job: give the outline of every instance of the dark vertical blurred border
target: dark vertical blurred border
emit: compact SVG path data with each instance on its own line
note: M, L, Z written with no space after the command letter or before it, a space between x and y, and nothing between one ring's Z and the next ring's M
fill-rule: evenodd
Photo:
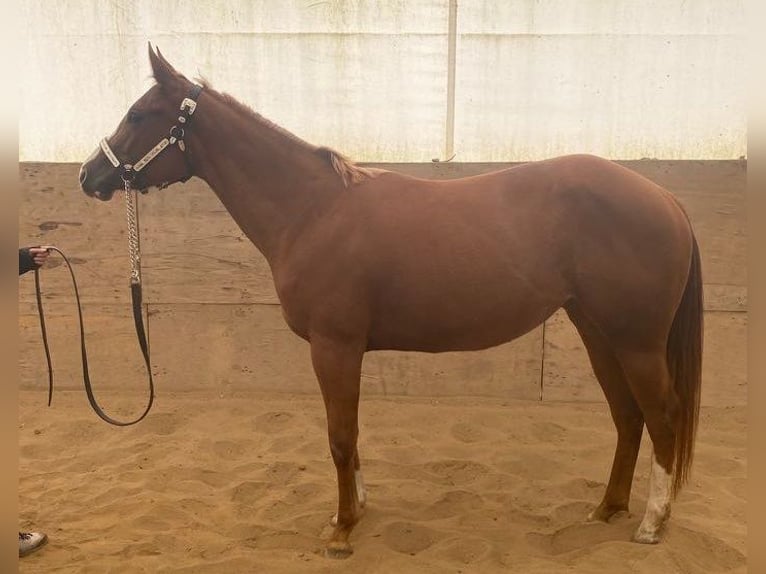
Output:
M3 459L0 476L0 572L16 572L18 561L17 523L18 519L18 449L17 445L18 393L18 280L16 275L18 239L18 115L20 92L20 64L24 59L19 52L27 48L20 32L20 2L12 0L1 6L0 52L3 56L3 73L5 80L0 91L0 209L0 257L2 265L0 303L0 400L0 455Z
M748 37L748 66L750 81L748 88L748 321L748 482L749 489L748 522L748 572L766 572L766 547L764 540L766 525L766 390L766 295L766 262L765 258L766 230L766 66L763 56L766 52L766 6L762 1L749 0L747 5Z

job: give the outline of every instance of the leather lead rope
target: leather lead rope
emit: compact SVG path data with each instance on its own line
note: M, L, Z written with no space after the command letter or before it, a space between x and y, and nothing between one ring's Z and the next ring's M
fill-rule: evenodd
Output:
M149 387L149 399L144 411L138 418L130 421L121 421L113 418L106 414L96 400L89 374L87 352L85 342L83 318L78 288L71 264L63 252L56 247L51 246L50 250L57 252L62 257L68 268L72 279L78 312L83 379L86 392L90 405L99 417L107 423L117 426L129 426L137 423L144 419L151 409L154 399L154 388L148 344L142 316L142 290L140 282L131 282L131 292L133 313L136 332L148 375ZM50 355L45 324L39 278L39 270L35 269L35 284L38 309L49 374L49 395L48 404L51 405L53 390L53 370Z
M39 273L39 268L36 267L34 271L36 299L43 343L45 352L48 369L48 380L49 384L48 401L48 405L50 408L52 402L53 386L53 372L49 346L47 336L47 332L43 310L40 284Z

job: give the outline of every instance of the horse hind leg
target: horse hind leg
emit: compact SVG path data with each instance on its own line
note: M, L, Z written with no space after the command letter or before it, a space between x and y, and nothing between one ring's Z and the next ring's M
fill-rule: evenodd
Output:
M653 544L659 542L662 531L670 515L675 455L676 429L679 412L679 400L673 387L664 345L658 345L657 350L623 351L620 355L620 361L626 373L633 394L642 411L653 446L648 501L643 519L633 538L636 542Z
M566 307L567 313L583 339L594 373L606 397L617 433L617 442L609 479L602 501L588 516L588 520L597 520L606 522L619 513L627 513L636 463L639 452L644 423L642 412L633 396L625 373L607 339L595 325L572 303Z

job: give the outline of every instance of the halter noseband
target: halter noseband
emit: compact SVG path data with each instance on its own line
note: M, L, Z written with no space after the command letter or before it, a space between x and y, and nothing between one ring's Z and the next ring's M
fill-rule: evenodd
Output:
M186 182L192 175L192 167L188 156L185 152L185 145L184 141L185 129L189 124L197 105L197 99L203 88L200 84L194 84L188 96L181 102L180 109L181 113L178 117L178 124L173 125L169 131L169 136L164 138L134 164L121 163L105 138L100 141L99 146L113 167L120 170L120 177L126 185L133 183L140 171L168 147L177 144L179 148L184 154L188 175L179 181Z

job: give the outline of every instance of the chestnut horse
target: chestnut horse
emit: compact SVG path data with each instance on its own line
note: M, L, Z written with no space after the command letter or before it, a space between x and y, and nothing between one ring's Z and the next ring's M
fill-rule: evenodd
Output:
M238 225L268 261L286 322L292 331L310 343L311 359L325 403L330 450L337 472L338 508L326 554L340 558L353 552L348 538L366 503L357 447L360 376L364 352L376 350L435 352L479 350L505 343L530 331L563 306L582 337L617 430L616 451L604 497L588 518L605 521L627 508L644 424L653 444L648 503L633 540L655 544L670 513L670 501L689 476L699 410L702 344L702 284L698 246L687 216L673 195L644 177L613 162L588 155L565 156L462 179L433 182L389 171L359 167L331 149L310 145L209 86L190 82L150 46L149 53L155 84L133 104L114 132L80 168L80 183L84 193L106 201L129 180L135 188L163 187L196 175L212 188Z

